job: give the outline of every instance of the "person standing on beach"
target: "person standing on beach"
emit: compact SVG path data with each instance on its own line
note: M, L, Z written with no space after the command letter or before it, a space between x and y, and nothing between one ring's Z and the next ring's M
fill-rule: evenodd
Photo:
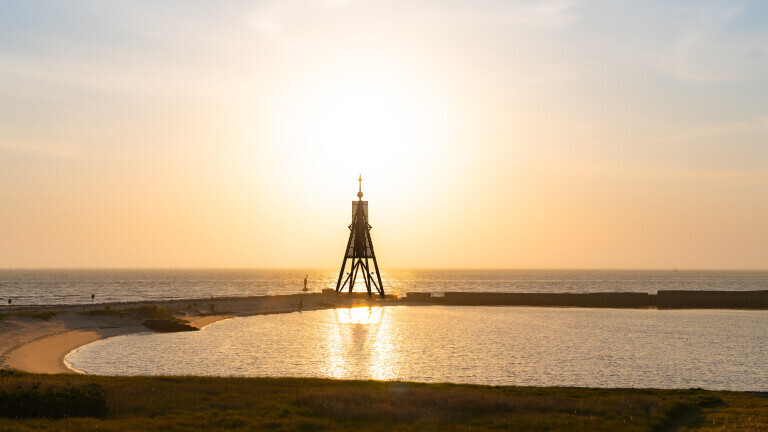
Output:
M302 291L306 292L307 291L308 291L307 285L308 283L308 276L309 275L305 274L304 283L304 287Z

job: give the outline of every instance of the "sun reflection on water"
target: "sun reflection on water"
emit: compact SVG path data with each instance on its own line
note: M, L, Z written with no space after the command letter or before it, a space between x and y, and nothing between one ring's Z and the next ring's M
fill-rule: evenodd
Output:
M352 308L346 308L334 309L337 323L342 324L377 324L380 322L383 312L383 307L354 307Z
M139 334L105 339L80 348L67 355L67 361L80 371L104 375L186 375L318 377L345 379L363 379L466 383L496 385L543 385L613 387L706 388L762 391L768 387L768 345L756 343L755 335L768 333L768 311L713 311L703 310L661 311L604 309L449 306L388 306L345 310L319 310L293 314L263 315L220 321L198 332Z
M395 340L391 320L386 316L384 307L357 307L328 311L334 314L335 323L329 325L325 342L326 361L323 372L327 376L334 378L348 378L362 375L368 375L377 380L391 380L397 378L397 371L393 364L392 356L395 352L393 345ZM348 362L349 357L357 360L354 362Z
M396 326L391 316L385 316L382 312L375 339L372 345L372 358L368 368L370 376L376 380L394 380L398 378L398 370L397 366L401 360L402 350L397 347L396 330Z

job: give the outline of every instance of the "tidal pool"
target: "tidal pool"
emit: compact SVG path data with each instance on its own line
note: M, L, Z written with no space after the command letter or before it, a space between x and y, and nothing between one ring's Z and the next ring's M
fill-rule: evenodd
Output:
M146 333L111 338L86 345L70 353L65 359L73 368L93 375L171 375L309 377L467 383L501 385L691 388L767 391L768 383L768 311L712 310L652 310L516 307L390 306L328 310L237 318L215 323L198 332L160 334Z

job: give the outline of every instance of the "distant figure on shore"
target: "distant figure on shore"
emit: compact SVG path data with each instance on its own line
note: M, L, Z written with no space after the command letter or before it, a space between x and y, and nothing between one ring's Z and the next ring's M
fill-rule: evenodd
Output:
M305 274L304 283L304 287L302 291L306 292L307 291L308 291L307 285L308 283L308 276L309 275Z

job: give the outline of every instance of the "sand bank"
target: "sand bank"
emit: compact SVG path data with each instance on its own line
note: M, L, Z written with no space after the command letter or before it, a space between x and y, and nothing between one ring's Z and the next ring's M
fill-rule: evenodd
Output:
M8 318L0 322L0 367L38 373L63 373L72 372L64 365L63 360L67 353L78 347L100 339L112 336L147 331L138 321L115 317L92 317L71 313L61 313L45 321L34 318Z
M58 314L47 321L30 318L10 318L0 322L0 367L34 373L42 373L51 374L72 372L64 362L64 357L73 350L79 347L98 340L110 337L151 331L135 319L114 317L94 317L71 313ZM229 315L207 315L188 318L189 324L198 328L202 328L214 322L232 317Z
M152 331L141 324L143 320L129 316L88 314L87 312L108 307L113 311L123 308L151 305L167 307L183 311L178 317L187 321L191 326L201 329L217 321L238 316L294 312L300 310L313 310L367 303L367 299L357 296L353 297L329 299L318 294L183 300L148 303L136 303L65 306L63 311L54 307L28 307L14 309L21 312L51 311L56 313L47 320L28 316L9 316L0 321L0 368L18 370L27 372L53 374L74 372L64 363L64 357L73 350L88 343L109 337Z

